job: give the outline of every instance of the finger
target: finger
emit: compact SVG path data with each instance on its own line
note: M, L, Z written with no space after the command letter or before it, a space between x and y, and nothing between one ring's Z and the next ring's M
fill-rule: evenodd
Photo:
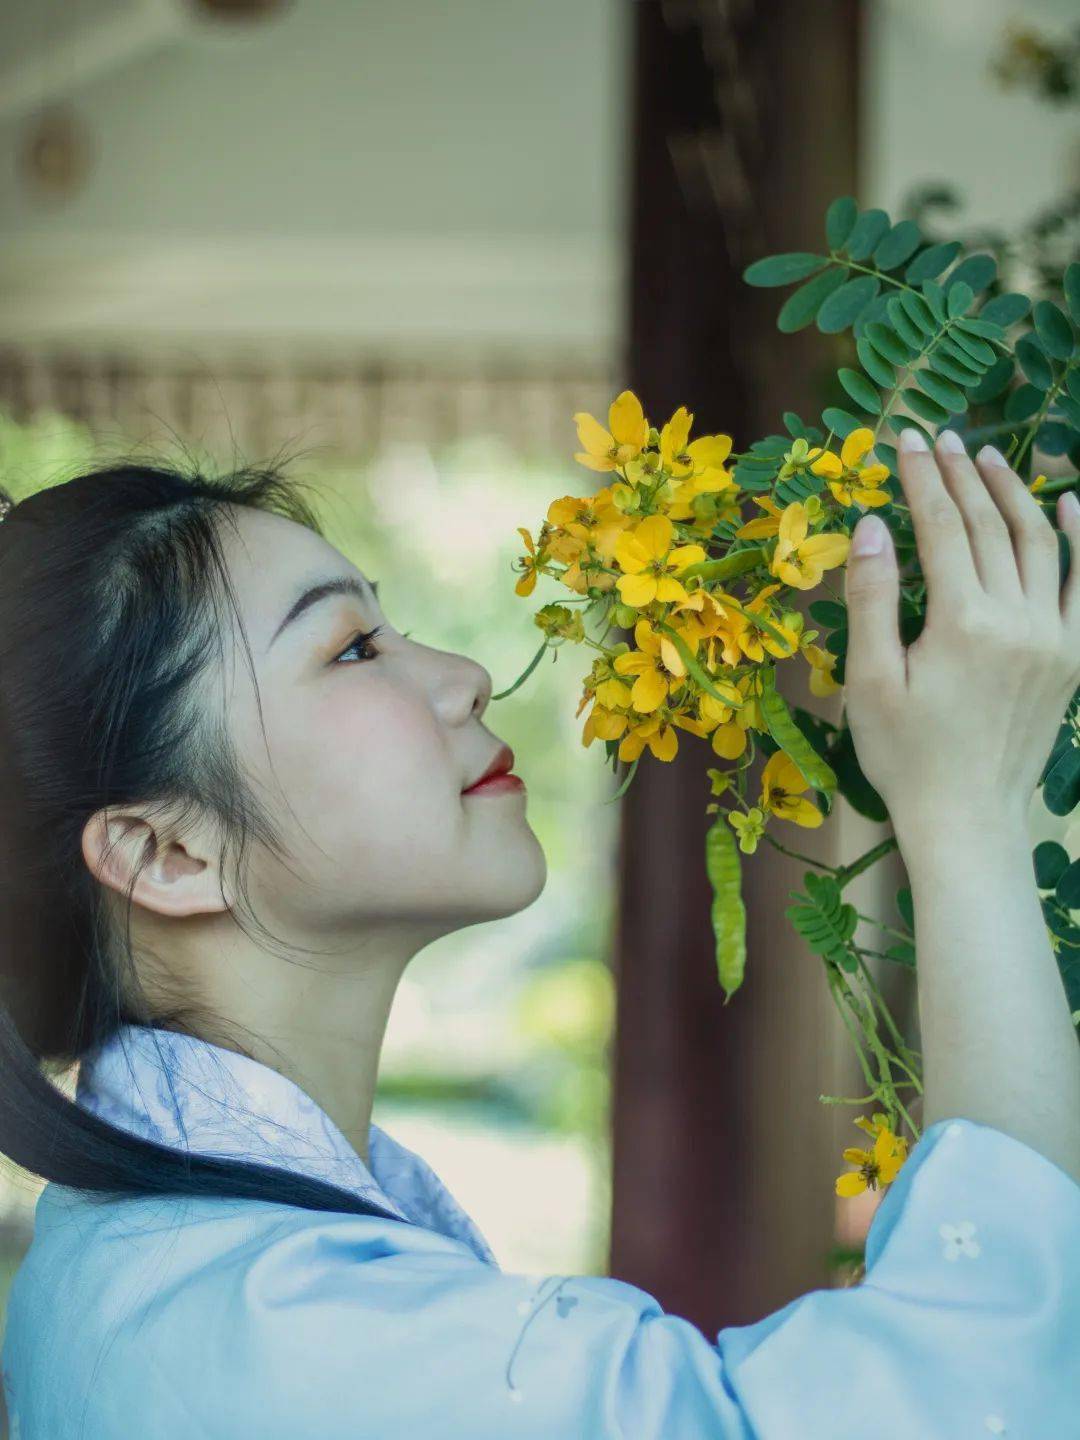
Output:
M1063 622L1075 638L1076 644L1080 649L1080 502L1074 492L1066 492L1059 497L1057 509L1059 527L1066 536L1069 544L1069 572L1060 593L1060 609Z
M860 518L853 532L845 574L845 595L848 613L848 640L845 663L845 686L854 688L891 687L903 682L905 671L905 652L900 638L898 617L899 573L891 533L881 516L869 512Z
M932 615L940 605L948 615L970 604L973 592L982 590L961 512L945 486L937 464L920 431L906 427L899 435L897 448L899 477L911 514L921 568L927 583L927 614Z
M961 512L979 580L987 593L1006 600L1019 601L1025 596L1013 536L1001 506L1001 486L990 487L987 481L968 456L962 439L956 431L946 428L937 435L935 453L947 489Z
M988 488L993 495L1011 533L1020 582L1024 593L1033 604L1058 613L1060 606L1060 567L1058 542L1051 521L1025 484L994 447L986 445L977 453L976 460Z

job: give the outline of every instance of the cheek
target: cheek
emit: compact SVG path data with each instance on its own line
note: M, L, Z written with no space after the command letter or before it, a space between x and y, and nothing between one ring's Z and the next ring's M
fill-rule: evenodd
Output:
M342 676L340 686L326 685L324 694L297 725L287 746L293 762L281 777L296 815L316 843L327 851L326 862L333 864L336 856L346 866L379 853L388 864L399 865L402 859L452 842L461 817L460 780L434 715L420 700L392 687L361 682L361 677Z

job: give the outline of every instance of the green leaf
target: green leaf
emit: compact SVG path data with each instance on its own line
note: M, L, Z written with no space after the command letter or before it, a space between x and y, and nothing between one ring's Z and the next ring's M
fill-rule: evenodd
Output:
M1019 292L1006 292L988 301L979 312L979 318L1002 327L1008 327L1023 318L1031 308L1031 303L1028 297Z
M1044 890L1054 890L1070 863L1068 852L1058 841L1048 840L1038 843L1032 852L1037 887Z
M789 252L762 258L745 268L742 277L748 285L763 287L781 286L799 280L819 270L828 263L827 258L806 252Z
M899 301L908 317L915 327L929 337L937 333L938 326L925 300L914 291L906 290L899 295Z
M1045 392L1030 384L1023 384L1015 389L1006 399L1003 409L1003 418L1011 423L1025 420L1038 411L1045 397Z
M854 402L870 414L879 414L882 407L878 392L862 373L846 367L838 370L838 379Z
M887 303L887 312L891 323L904 343L910 347L914 356L920 354L926 345L926 338L921 329L914 324L905 309L899 296L892 296Z
M968 333L959 327L966 325L967 321L961 320L956 322L947 339L977 363L988 367L994 363L998 357L997 352L984 340Z
M957 322L959 328L974 336L1003 343L1006 338L1005 333L1001 326L988 322L984 317L965 317Z
M1048 770L1042 788L1043 802L1052 814L1061 816L1070 814L1080 802L1080 749L1071 745Z
M916 256L905 271L905 279L912 284L918 284L925 280L937 277L951 264L962 248L960 241L950 241L932 245Z
M1036 447L1048 455L1059 456L1066 454L1076 438L1069 427L1058 422L1048 421L1038 427L1035 437Z
M858 215L858 205L852 196L844 196L833 200L826 213L825 225L827 241L832 251L841 249L855 225Z
M935 281L927 279L922 285L922 292L928 306L939 326L943 325L946 320L945 295L944 288Z
M873 254L873 262L881 271L887 271L897 268L911 257L922 242L922 236L919 227L914 221L906 219L895 224L878 244Z
M806 942L812 953L819 955L833 965L853 973L858 967L858 961L849 943L858 923L856 907L844 901L838 884L832 876L806 871L804 878L806 893L793 892L798 903L786 908L784 913L796 931Z
M974 299L974 292L969 284L961 281L951 285L948 290L946 300L946 307L948 318L956 318L966 313Z
M705 853L706 870L712 892L711 913L718 977L728 1002L743 981L746 962L746 913L741 894L741 866L735 834L724 814L720 813L706 832Z
M885 417L885 422L895 434L899 435L903 429L910 427L919 431L927 441L928 445L933 445L933 435L927 428L909 415L893 413ZM912 397L930 407L935 407L940 415L941 408L924 396L917 389L911 388L903 392L901 399L908 402ZM931 423L942 423L939 419Z
M1053 382L1052 368L1045 353L1030 332L1017 341L1015 349L1016 358L1025 374L1030 381L1044 391L1049 389Z
M990 359L977 358L955 340L953 333L941 336L936 346L928 354L928 359L932 360L937 355L945 355L963 367L974 372L977 378L994 362L992 349L983 342L975 340L970 337L963 337L967 343L983 347Z
M877 384L888 390L893 388L896 379L894 367L884 358L866 337L856 341L856 351L863 368Z
M1059 903L1070 909L1080 909L1080 860L1073 862L1064 870L1056 884L1055 897Z
M1041 300L1034 305L1033 319L1036 332L1046 351L1056 359L1067 360L1071 358L1075 343L1072 328L1067 317L1059 307L1047 300Z
M822 792L830 800L836 789L837 779L831 767L817 754L795 722L782 695L776 690L774 667L768 666L760 669L762 692L759 698L759 707L769 732L778 745L794 763L809 786Z
M830 600L818 600L810 603L808 607L808 612L813 620L818 624L830 629L845 627L847 623L847 608L843 603Z
M793 333L810 324L815 318L823 302L841 286L845 283L846 271L837 265L820 273L793 292L780 310L777 320L777 329L784 333Z
M1073 428L1080 433L1080 404L1065 393L1060 393L1054 403L1058 410L1062 413Z
M929 396L947 409L950 414L961 413L967 409L968 401L964 392L959 386L927 369L921 369L914 377L920 388Z
M927 357L927 364L935 372L964 387L972 387L980 381L981 373L970 366L961 363L946 353L940 347Z
M843 440L854 430L862 427L865 421L838 407L827 407L822 413L822 422Z
M818 313L817 326L822 333L837 333L852 325L860 313L876 297L881 283L875 276L862 276L847 281L825 300Z
M950 411L912 386L903 392L903 399L920 417L934 425L942 425L949 417Z
M880 209L869 209L861 213L849 235L844 247L851 260L858 261L866 260L890 227L890 220L887 213Z
M919 347L910 345L888 325L872 321L866 328L866 337L878 353L894 364L905 365L914 359Z
M845 726L834 738L827 749L826 758L836 772L838 791L858 813L868 819L879 822L888 820L888 812L883 800L862 771L854 747L852 732Z
M995 279L997 274L997 262L993 256L985 253L976 253L965 258L950 274L945 288L949 293L954 286L960 283L967 284L976 294L987 288Z
M807 428L797 413L790 411L784 411L781 419L792 438L806 438Z
M879 440L874 447L875 456L879 462L885 464L894 476L898 474L898 465L896 448Z
M909 932L914 932L914 912L912 892L910 886L903 886L896 894L895 900L898 913Z
M977 404L984 404L997 399L1008 387L1014 374L1015 364L1012 356L1001 356L982 377L978 384L970 392L970 399Z
M1069 312L1075 322L1080 326L1080 261L1072 261L1065 269L1063 280L1064 295Z

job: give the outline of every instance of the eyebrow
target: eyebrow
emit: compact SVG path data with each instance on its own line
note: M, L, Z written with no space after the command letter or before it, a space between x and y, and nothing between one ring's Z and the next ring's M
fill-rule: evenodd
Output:
M269 649L284 630L288 626L314 605L327 598L340 594L351 595L363 600L373 600L378 605L378 581L358 580L352 575L328 578L305 589L292 605L278 626L266 648Z

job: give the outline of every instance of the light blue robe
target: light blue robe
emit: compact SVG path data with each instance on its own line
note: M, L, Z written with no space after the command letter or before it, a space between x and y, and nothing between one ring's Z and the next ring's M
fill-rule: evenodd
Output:
M367 1168L317 1104L275 1070L218 1047L158 1029L127 1027L81 1071L77 1099L113 1122L160 1141L209 1153L287 1165L367 1195L409 1220L320 1213L258 1201L160 1198L104 1202L49 1184L38 1201L34 1242L14 1282L1 1362L15 1440L433 1440L935 1440L1076 1440L1080 1435L1080 1186L1049 1159L995 1129L958 1118L929 1126L875 1214L868 1239L866 1280L851 1288L810 1292L754 1325L722 1329L714 1342L638 1287L609 1278L503 1273L474 1225L425 1162L373 1124Z

